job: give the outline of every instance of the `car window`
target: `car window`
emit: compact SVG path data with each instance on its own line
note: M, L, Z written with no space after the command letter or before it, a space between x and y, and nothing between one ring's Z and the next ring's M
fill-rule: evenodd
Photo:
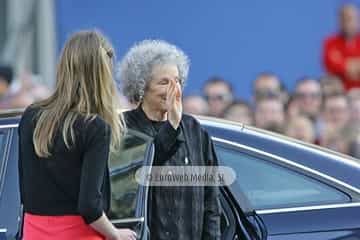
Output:
M319 181L282 166L275 164L256 155L251 155L232 148L216 145L216 148L220 163L233 168L236 173L236 180L231 187L234 191L238 191L239 186L248 199L253 208L257 210L262 209L268 209L294 207L328 204L341 203L349 202L350 200L346 194Z
M0 131L0 183L2 182L3 176L5 171L4 152L6 141L6 136L5 132ZM1 190L1 185L3 184L0 184L0 192Z
M116 152L111 154L109 163L111 184L111 206L109 215L111 219L118 219L139 217L136 212L139 199L139 192L142 187L135 179L135 173L144 163L146 153L147 145L146 139L128 133L123 139L120 148Z

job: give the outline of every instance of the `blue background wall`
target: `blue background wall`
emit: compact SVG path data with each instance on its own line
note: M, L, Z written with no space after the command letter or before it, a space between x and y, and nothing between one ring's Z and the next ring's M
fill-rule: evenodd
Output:
M252 83L257 73L264 71L271 71L279 75L288 89L292 90L297 79L306 75L318 77L323 73L321 61L321 45L323 38L337 30L337 8L345 1L337 0L292 1L284 0L198 0L194 1L188 0L140 0L106 0L102 1L94 0L63 0L56 1L58 40L59 51L65 40L76 30L91 28L98 28L111 39L117 51L118 60L134 42L150 38L161 38L177 45L189 55L192 63L188 83L184 94L200 94L202 85L209 76L219 75L232 82L237 93L240 97L247 98L251 96ZM359 6L360 0L351 2Z

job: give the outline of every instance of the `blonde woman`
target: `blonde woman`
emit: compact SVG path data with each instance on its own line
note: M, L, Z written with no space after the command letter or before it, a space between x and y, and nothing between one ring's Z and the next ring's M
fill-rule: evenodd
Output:
M19 126L19 168L21 199L24 209L24 227L23 232L24 240L41 240L45 239L58 240L72 239L95 240L105 239L109 240L136 239L136 233L128 229L116 229L107 218L106 213L109 207L110 190L109 175L107 162L110 150L119 143L121 133L124 127L122 119L118 114L116 87L112 75L112 64L114 52L108 41L99 32L89 31L82 31L74 34L65 45L61 55L57 70L57 84L54 94L48 98L32 105L25 110Z

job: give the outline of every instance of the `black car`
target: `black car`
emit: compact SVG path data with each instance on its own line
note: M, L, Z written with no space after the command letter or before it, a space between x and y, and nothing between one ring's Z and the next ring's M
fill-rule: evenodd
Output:
M232 185L221 187L221 205L222 209L221 222L222 239L261 239L280 240L311 239L315 240L360 239L360 165L356 160L321 148L247 126L210 118L199 118L201 123L213 137L220 164L233 168L237 176L236 180ZM147 226L148 213L147 209L148 187L139 184L135 177L136 171L143 166L151 166L154 154L154 150L151 138L143 134L130 129L123 140L121 149L110 156L111 180L111 204L110 217L113 223L120 227L130 227L136 230L140 239L148 239L149 230ZM19 239L21 224L21 209L19 197L17 165L18 159L18 142L17 127L22 111L8 111L0 114L0 239Z

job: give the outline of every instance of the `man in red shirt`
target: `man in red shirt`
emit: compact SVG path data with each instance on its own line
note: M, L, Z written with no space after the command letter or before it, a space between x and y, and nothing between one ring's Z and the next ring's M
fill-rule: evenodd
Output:
M324 43L323 55L323 59L326 71L331 74L339 76L342 80L346 90L353 88L360 88L360 34L358 30L358 12L356 7L351 4L345 4L340 8L339 15L340 32L327 38Z

